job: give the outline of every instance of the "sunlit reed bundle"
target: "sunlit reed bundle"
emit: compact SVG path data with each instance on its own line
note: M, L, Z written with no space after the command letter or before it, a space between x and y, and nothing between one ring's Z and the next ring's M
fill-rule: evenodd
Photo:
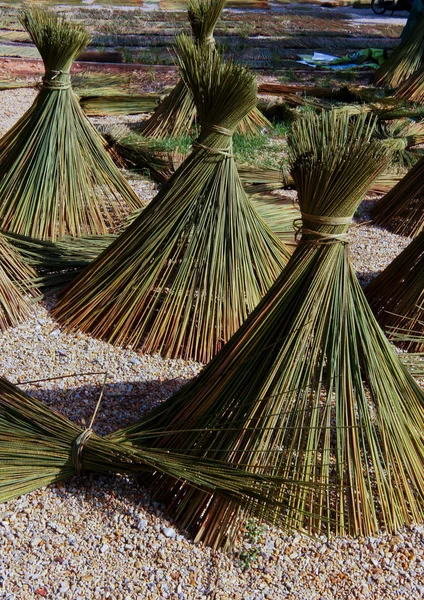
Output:
M424 223L424 158L418 161L405 176L380 200L376 204L372 212L373 222L377 225L388 227L397 234L414 237L420 233L423 229Z
M280 482L278 478L260 476L236 469L218 461L204 460L167 450L137 447L133 449L98 436L92 430L92 421L87 429L83 429L0 377L0 503L4 502L47 485L68 479L85 471L101 473L129 474L160 470L170 476L184 479L200 489L213 491L242 506L249 504L254 515L265 511L268 520L280 503L278 499L273 497Z
M424 64L424 14L409 34L394 50L386 61L379 68L375 73L374 77L374 81L377 85L395 88L402 84L414 74Z
M0 142L0 226L5 229L43 239L60 237L66 234L77 236L90 233L106 233L110 227L118 225L128 213L140 206L141 202L120 173L107 153L100 136L86 118L71 87L69 71L74 59L88 43L89 35L81 26L70 23L48 10L28 7L20 16L21 22L31 36L43 59L45 70L42 87L33 105Z
M392 121L382 121L377 124L375 137L383 142L390 150L392 154L392 165L400 168L409 169L423 156L422 152L414 147L424 142L424 124L415 122L408 119L399 119Z
M4 236L0 232L0 331L15 325L27 317L31 312L31 296L35 297L37 293L34 281L36 275L34 271L28 266L24 262L17 252L13 249Z
M394 334L397 344L411 352L424 352L424 232L421 232L397 257L386 269L367 286L365 293L370 304L381 326L389 335Z
M148 352L158 352L166 356L180 356L207 362L234 333L274 281L287 261L288 254L285 248L257 214L243 190L232 153L232 135L238 123L255 104L256 86L254 78L246 69L223 61L222 57L206 45L196 46L185 36L180 39L180 66L183 78L193 94L202 126L200 137L193 145L193 152L141 214L95 262L74 281L61 297L54 311L55 316L67 329L79 329L117 344L137 346Z
M186 134L190 129L195 119L196 113L196 105L192 95L183 80L180 80L172 91L157 108L151 117L142 124L140 130L143 135L156 138L176 137ZM194 37L199 44L208 45L212 50L215 46L215 41L213 35L213 31L227 0L189 0L187 6L188 16ZM250 113L238 124L238 132L245 134L254 134L266 127L270 126L269 122L256 107L256 102Z
M327 533L360 535L375 534L381 527L391 531L409 523L422 521L424 514L424 393L402 365L373 316L350 263L346 232L354 212L375 176L387 165L386 150L372 137L373 127L363 116L353 122L326 112L321 119L312 116L295 124L289 140L291 171L298 193L303 222L301 239L286 268L253 313L199 376L134 426L110 436L113 441L137 447L139 436L151 431L153 447L178 449L193 457L218 458L242 469L281 476L289 482L281 486L279 499L287 501L281 517L285 527ZM157 474L152 481L155 497L166 505L177 523L192 532L196 539L215 546L228 544L240 524L240 511L234 504L203 493L180 481Z

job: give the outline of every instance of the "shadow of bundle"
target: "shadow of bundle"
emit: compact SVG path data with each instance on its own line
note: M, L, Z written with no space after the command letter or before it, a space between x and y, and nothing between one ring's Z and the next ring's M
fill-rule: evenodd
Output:
M218 351L237 329L275 280L287 262L288 252L255 211L242 187L232 152L232 135L237 125L255 104L256 88L254 77L245 69L230 62L225 63L219 54L206 45L195 46L189 38L184 36L179 40L181 73L195 100L202 125L201 133L190 155L148 206L108 249L65 290L53 313L67 329L78 329L106 339L113 344L139 346L145 351L159 353L172 357L181 356L206 362Z
M170 137L178 137L187 133L190 129L196 117L196 104L184 81L180 80L172 91L161 103L148 120L141 124L140 133L144 136L157 138ZM188 16L194 37L198 43L215 48L215 41L213 35L213 31L227 0L189 0L187 7ZM240 122L238 126L239 133L253 135L264 128L270 127L270 123L257 108L256 104L251 110Z
M32 106L0 142L0 226L5 229L42 239L54 239L67 234L74 235L106 233L110 227L117 226L126 215L142 205L105 150L104 142L85 116L71 87L69 70L74 59L88 43L89 35L82 27L69 22L46 9L28 8L21 13L20 19L42 56L45 72L41 89Z
M353 214L374 178L388 165L387 151L373 137L373 126L364 116L353 120L326 112L320 120L316 115L295 123L289 139L289 158L302 214L301 239L286 268L255 310L200 375L137 424L110 436L112 440L135 448L150 428L154 447L179 449L193 457L217 459L258 474L277 475L286 480L278 493L284 509L278 515L285 527L315 532L360 535L375 534L381 527L392 532L403 525L424 520L424 394L400 361L373 316L350 263L346 233ZM174 520L200 540L213 546L229 546L245 515L236 505L195 489L186 483L157 474L151 479L155 497L166 505Z

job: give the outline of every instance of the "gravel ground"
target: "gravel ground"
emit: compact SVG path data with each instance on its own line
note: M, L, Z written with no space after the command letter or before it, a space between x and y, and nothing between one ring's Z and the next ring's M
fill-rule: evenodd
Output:
M254 527L238 540L233 553L225 554L195 544L163 516L158 505L151 501L139 478L86 475L0 505L0 599L23 600L40 597L79 600L209 599L232 600L333 600L350 599L391 600L424 598L424 526L404 530L395 535L383 535L363 539L312 537L297 534L291 535L267 526ZM106 370L108 379L101 410L94 425L97 433L106 433L132 422L200 371L201 365L188 361L163 359L115 347L81 334L72 335L63 332L48 314L55 299L51 298L36 308L33 316L21 325L0 334L0 373L15 383L68 375L72 377L22 386L83 426L91 418ZM351 252L357 272L366 280L378 272L396 256L409 240L365 224L370 204L365 204L355 227L351 232ZM4 133L32 102L35 94L30 90L0 91L0 134ZM149 183L140 182L142 194L152 196L155 188Z

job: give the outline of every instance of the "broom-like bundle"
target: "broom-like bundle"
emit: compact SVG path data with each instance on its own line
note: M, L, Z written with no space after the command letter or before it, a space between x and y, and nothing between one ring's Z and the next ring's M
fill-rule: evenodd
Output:
M118 225L128 213L142 205L107 153L99 135L86 118L71 87L69 71L73 60L89 42L89 35L81 26L70 23L47 10L39 8L27 8L20 16L21 22L30 34L42 57L46 69L41 90L33 105L0 142L0 226L5 229L42 239L53 239L67 234L74 235L106 233L110 227Z
M29 297L38 295L34 281L36 275L32 268L26 265L19 255L11 246L0 232L0 331L15 325L30 315L31 311L31 302Z
M0 504L44 486L65 480L84 471L103 473L132 474L141 472L161 470L169 476L184 479L197 488L220 494L241 506L249 505L253 514L264 514L270 520L277 506L281 505L275 493L281 482L277 477L261 476L231 467L218 461L197 459L174 451L140 447L133 449L127 446L113 443L110 439L100 437L93 432L92 427L95 413L88 428L84 430L66 418L45 406L38 400L29 396L4 379L0 377Z
M397 344L409 351L424 352L424 232L421 232L397 257L386 269L367 286L365 293L370 304L382 328L386 330L388 334L393 334Z
M422 231L424 226L424 158L421 158L401 180L380 200L376 204L372 212L373 222L377 225L388 227L396 233L401 235L414 237Z
M374 77L374 81L377 85L395 88L402 84L414 74L424 64L424 15L422 15L416 25L409 34L395 49L384 63L379 68L375 73Z
M80 104L85 113L90 116L105 116L110 115L114 116L125 115L133 115L143 113L153 112L157 108L160 98L157 94L123 94L115 95L99 94L97 95L80 95Z
M115 344L139 346L145 351L192 358L207 362L237 329L272 284L286 263L288 256L286 249L256 213L242 187L232 153L232 135L237 124L255 104L256 86L254 78L246 69L223 61L222 57L207 45L196 46L185 35L179 40L181 73L195 100L203 128L191 154L144 211L92 265L65 290L53 313L66 328L86 330Z
M180 80L172 91L163 101L148 120L142 123L140 131L145 136L157 138L172 137L178 137L187 133L190 129L195 119L196 113L196 104L184 81ZM204 44L214 48L215 42L213 35L213 31L227 0L189 0L187 7L188 16L194 37L199 44ZM253 135L264 128L271 126L269 122L254 105L248 115L239 123L238 128L239 133Z
M348 118L325 113L320 121L316 115L295 123L289 142L291 170L298 193L303 222L301 239L286 268L252 314L199 376L134 426L112 435L110 440L136 447L139 435L151 430L154 447L179 449L193 457L216 458L252 472L274 474L292 482L281 485L279 498L288 502L281 516L286 527L326 533L361 535L374 534L381 526L391 531L409 523L422 521L424 514L424 394L398 358L375 320L350 263L346 231L354 212L373 179L387 164L386 150L372 137L373 129L364 116L351 123ZM215 546L226 544L240 525L240 511L232 502L223 502L182 482L156 474L152 481L156 498L167 505L177 523L193 532L196 539Z

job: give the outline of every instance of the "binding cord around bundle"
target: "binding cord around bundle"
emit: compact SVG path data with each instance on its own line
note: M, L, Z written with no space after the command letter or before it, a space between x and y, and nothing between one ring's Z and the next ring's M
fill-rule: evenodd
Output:
M122 223L129 214L143 205L113 162L105 148L105 143L85 115L71 86L70 71L73 60L88 44L90 36L82 26L70 22L50 10L37 7L24 8L19 18L39 51L44 63L45 72L38 95L31 107L0 141L0 227L5 230L39 239L53 240L68 235L78 237L91 234L105 234Z
M42 79L42 85L45 89L54 90L66 90L72 87L70 75L69 71L46 69L45 74ZM64 78L60 79L63 74Z
M294 220L293 225L295 232L295 239L298 244L314 244L319 245L326 244L341 243L348 244L348 238L345 232L338 232L338 227L345 225L349 226L351 222L351 217L328 217L316 215L312 215L301 211L302 218ZM333 231L321 231L305 226L307 222L314 224L318 224L327 227L336 229Z
M84 446L94 432L93 428L94 422L96 417L103 397L107 379L107 373L105 373L103 384L101 391L88 427L79 434L72 445L72 453L71 455L72 463L75 469L75 475L80 476L83 470L83 452Z

